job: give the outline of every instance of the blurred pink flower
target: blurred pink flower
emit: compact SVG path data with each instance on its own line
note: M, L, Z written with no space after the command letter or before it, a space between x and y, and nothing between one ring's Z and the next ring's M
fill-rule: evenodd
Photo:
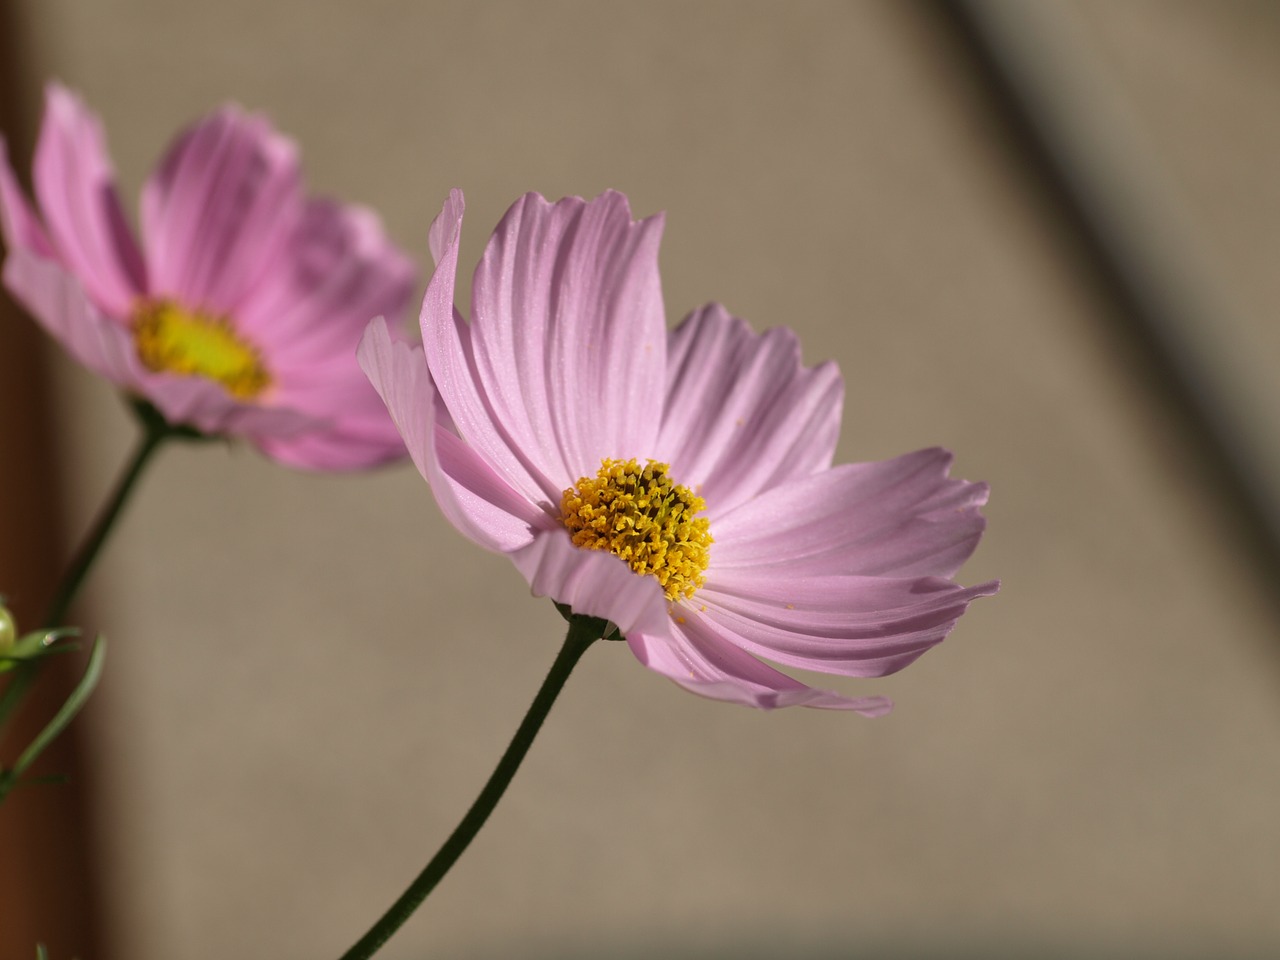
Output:
M850 698L808 686L761 661L854 677L880 676L901 669L945 637L973 598L995 593L997 582L964 589L950 580L981 538L986 485L947 478L950 454L933 448L882 462L832 466L843 399L843 382L833 363L803 368L795 335L782 328L757 335L717 304L695 311L675 331L666 331L657 262L661 217L632 222L626 197L610 192L588 203L574 197L552 204L531 193L516 203L498 226L474 276L470 325L455 312L453 298L463 199L455 190L430 230L436 268L421 310L422 348L392 339L384 322L373 322L360 345L359 360L388 407L449 521L478 545L509 555L536 593L617 625L638 660L690 690L709 697L767 708L795 705L884 713L891 705L884 697Z
M122 211L100 122L71 91L51 84L33 167L38 216L22 195L0 139L0 220L7 249L3 278L8 289L79 362L156 407L167 420L211 434L240 435L280 462L309 469L340 470L371 466L404 455L403 443L353 355L362 330L377 314L399 318L415 285L413 264L387 239L375 214L365 209L304 197L296 147L263 118L226 105L180 135L144 187L141 207L142 247L136 243Z

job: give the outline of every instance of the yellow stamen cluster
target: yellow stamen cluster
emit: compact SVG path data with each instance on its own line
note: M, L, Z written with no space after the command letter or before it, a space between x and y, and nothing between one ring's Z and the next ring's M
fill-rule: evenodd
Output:
M186 310L169 300L145 301L135 313L133 323L134 340L139 358L149 370L188 376L201 376L219 383L235 398L245 400L254 398L269 386L270 378L257 350L238 336L225 318Z
M595 478L581 477L573 488L563 491L561 506L562 519L576 546L612 552L626 562L636 573L656 576L669 600L691 597L704 581L712 540L707 519L694 516L705 508L705 502L686 487L673 483L667 474L668 464L649 461L642 468L634 458L626 461L605 459Z

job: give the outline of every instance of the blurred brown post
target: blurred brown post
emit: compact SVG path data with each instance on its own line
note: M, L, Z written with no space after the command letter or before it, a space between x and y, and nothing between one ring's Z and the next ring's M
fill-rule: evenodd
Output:
M0 806L0 958L34 958L37 942L47 945L51 960L105 960L90 871L87 785L79 759L77 722L46 752L33 771L35 775L67 774L69 783L18 787ZM0 593L5 595L22 632L38 626L59 571L63 541L46 341L31 320L0 291L0 506ZM37 85L28 72L20 11L14 0L0 0L0 125L19 176L26 181L36 118L30 114ZM54 713L83 667L83 657L61 656L49 661L28 697L0 737L0 763L10 763Z

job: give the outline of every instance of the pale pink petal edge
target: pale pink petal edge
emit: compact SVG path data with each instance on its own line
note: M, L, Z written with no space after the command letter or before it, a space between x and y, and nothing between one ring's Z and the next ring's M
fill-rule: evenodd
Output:
M882 716L892 710L892 702L884 696L850 697L808 686L776 670L719 637L699 615L683 609L671 635L663 637L636 632L627 635L628 645L641 663L691 692L707 698L768 710L791 706L852 711L868 717Z
M416 467L428 482L442 512L458 531L484 548L498 552L510 552L528 544L532 537L531 527L543 517L540 510L511 487L440 422L440 411L421 347L394 339L384 318L377 318L368 326L357 351L358 363L385 404Z

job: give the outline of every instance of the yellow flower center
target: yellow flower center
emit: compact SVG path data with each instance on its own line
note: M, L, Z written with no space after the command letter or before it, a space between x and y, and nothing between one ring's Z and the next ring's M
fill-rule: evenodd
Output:
M673 483L667 474L668 464L650 461L642 468L634 458L626 461L605 459L595 478L581 477L573 488L563 491L561 505L562 519L576 545L587 549L606 550L623 559L636 573L654 575L670 600L691 597L704 581L712 540L707 519L694 516L705 508L705 501L684 486Z
M237 336L226 318L187 310L167 300L145 301L136 312L133 323L134 339L139 359L149 370L187 376L201 376L219 383L234 397L245 400L258 396L271 382L257 349Z

